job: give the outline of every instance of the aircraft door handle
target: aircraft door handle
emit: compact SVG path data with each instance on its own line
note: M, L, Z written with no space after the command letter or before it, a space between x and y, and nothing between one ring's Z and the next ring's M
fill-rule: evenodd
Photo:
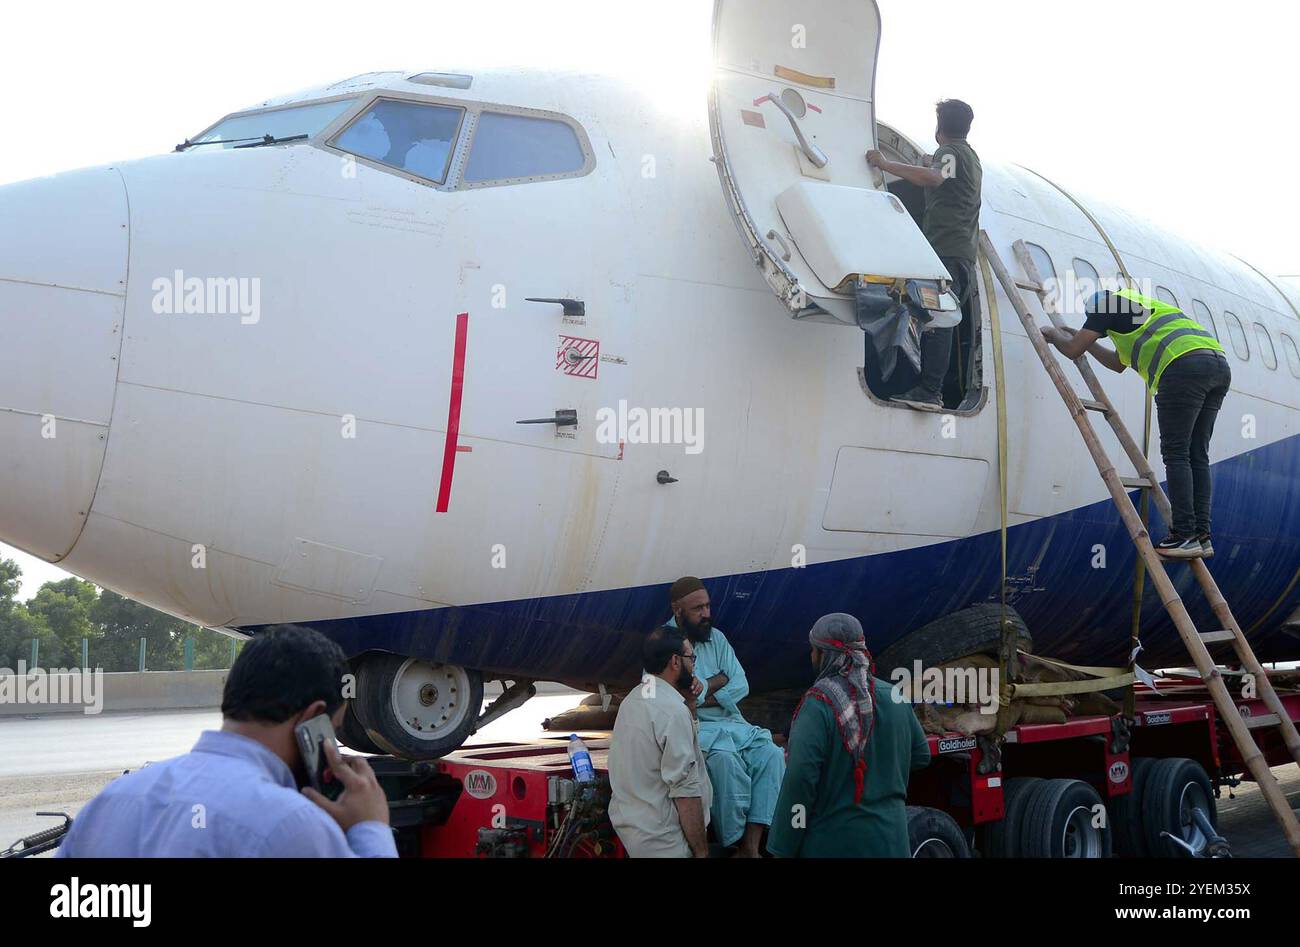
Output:
M824 168L828 163L828 158L825 153L820 147L809 142L799 124L796 116L781 100L778 93L768 93L766 100L784 114L791 126L799 142L799 146L809 161L817 168Z
M778 233L774 230L769 230L766 236L768 240L775 240L780 244L782 252L782 258L785 262L789 262L792 258L791 252L785 239Z

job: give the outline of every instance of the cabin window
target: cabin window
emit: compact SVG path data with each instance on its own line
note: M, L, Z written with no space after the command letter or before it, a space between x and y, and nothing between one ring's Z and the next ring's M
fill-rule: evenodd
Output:
M1204 303L1199 300L1193 299L1192 303L1194 318L1204 327L1211 328L1216 338L1216 340L1220 338L1219 330L1210 310Z
M229 116L191 140L193 144L221 142L220 148L227 149L267 136L278 139L318 134L352 105L356 99L350 97L330 101L296 105Z
M1102 289L1098 271L1088 261L1076 257L1072 262L1072 270L1075 276L1076 284L1076 296L1079 307L1077 311L1082 316L1086 311L1086 305L1091 298Z
M587 163L587 155L574 128L566 121L485 110L479 115L463 179L467 184L570 175L582 171Z
M1041 246L1027 242L1026 247L1043 282L1044 287L1052 291L1050 295L1054 296L1057 308L1068 315L1072 301L1065 299L1057 275L1054 265L1049 253Z
M1041 246L1031 243L1025 243L1030 255L1044 280L1056 278L1057 274L1049 253Z
M1244 361L1249 361L1250 353L1248 341L1243 325L1238 317L1230 311L1225 311L1224 315L1233 348L1237 355Z
M1288 335L1284 333L1281 336L1282 342L1282 346L1290 372L1295 377L1300 379L1300 350L1298 350L1296 342Z
M465 110L456 107L381 98L347 127L333 142L336 147L352 154L439 184L446 180L448 166Z
M1277 370L1278 362L1275 349L1269 332L1263 324L1255 322L1254 326L1262 357L1264 363L1269 370Z
M1181 309L1179 302L1173 292L1165 287L1157 286L1156 291L1157 298L1162 302L1170 306Z

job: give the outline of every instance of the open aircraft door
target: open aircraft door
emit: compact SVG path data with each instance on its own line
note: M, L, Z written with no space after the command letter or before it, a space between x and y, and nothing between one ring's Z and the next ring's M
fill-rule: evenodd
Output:
M955 312L958 305L946 287L950 276L906 210L864 159L867 151L877 147L874 78L881 33L879 12L875 0L715 0L713 25L714 75L710 93L710 121L714 158L729 207L768 284L796 318L856 324L853 283L860 278L923 310Z

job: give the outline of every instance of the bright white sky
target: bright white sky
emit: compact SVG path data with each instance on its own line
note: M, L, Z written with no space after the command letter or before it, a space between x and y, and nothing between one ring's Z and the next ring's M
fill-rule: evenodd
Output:
M1300 274L1300 243L1293 232L1300 202L1290 171L1300 153L1295 37L1300 36L1300 5L1264 0L1211 3L1206 0L880 0L885 29L877 85L878 116L931 148L934 101L947 96L965 99L977 112L971 141L984 157L1027 164L1077 192L1129 208L1186 235L1237 254L1272 274ZM467 69L490 65L524 64L632 74L663 94L682 95L682 107L704 108L710 0L482 0L376 4L209 1L201 3L18 3L6 5L0 83L4 98L0 183L167 150L222 115L274 95L376 69ZM17 558L25 571L24 598L61 571L1 545L0 554Z

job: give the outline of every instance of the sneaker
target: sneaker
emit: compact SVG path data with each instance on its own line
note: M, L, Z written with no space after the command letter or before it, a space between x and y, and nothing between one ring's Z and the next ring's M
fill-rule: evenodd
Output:
M1197 538L1203 550L1203 558L1211 558L1215 555L1211 540L1210 534L1208 533L1201 533Z
M1175 534L1171 534L1154 547L1156 552L1164 557L1174 559L1204 558L1204 550L1198 538L1185 538Z
M920 387L916 387L902 394L894 396L891 401L902 404L917 410L932 412L939 412L943 410L943 404L942 399L938 393L932 393Z

